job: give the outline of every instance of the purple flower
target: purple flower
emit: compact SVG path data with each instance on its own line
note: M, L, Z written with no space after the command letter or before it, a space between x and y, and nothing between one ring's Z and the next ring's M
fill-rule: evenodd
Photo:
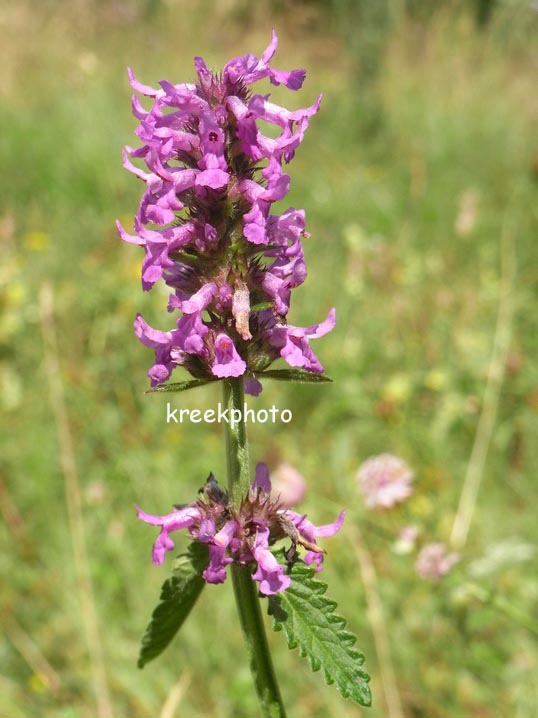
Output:
M421 578L434 582L438 582L441 578L449 573L453 567L460 559L459 553L453 552L449 553L445 544L441 543L432 543L424 546L419 553L416 563L416 571Z
M335 327L335 310L331 309L326 319L322 323L306 328L302 328L289 325L283 326L276 325L269 333L269 343L278 350L280 354L291 366L304 368L310 371L322 373L323 368L309 345L309 341L323 336Z
M291 111L270 101L270 95L251 93L250 85L262 79L298 91L305 79L305 70L279 71L270 64L278 45L274 31L269 45L259 58L250 54L230 60L219 74L210 71L201 57L194 58L198 82L175 84L163 79L156 88L140 83L129 69L129 80L134 91L150 99L148 110L134 94L131 108L139 123L135 133L140 144L123 150L123 166L145 184L132 234L117 222L118 233L125 242L142 246L145 254L142 264L142 288L148 290L161 280L174 290L167 309L179 313L174 331L160 332L138 318L135 326L138 338L156 353L149 375L153 386L167 380L175 367L181 365L194 376L207 379L245 376L245 389L256 395L262 390L256 377L280 356L292 366L315 372L324 371L309 345L310 339L320 337L334 327L334 309L324 323L307 328L292 326L287 320L293 290L304 282L307 273L301 239L306 236L304 210L289 208L279 215L271 212L273 204L287 196L291 179L284 170L304 138L311 119L319 110L321 95L308 108ZM277 136L264 135L263 128L271 124Z
M206 541L209 545L209 563L203 573L204 579L210 583L223 583L226 578L225 566L233 562L233 558L226 556L227 549L237 530L238 526L237 522L232 520L225 523L221 530L217 533L213 535L211 540Z
M200 356L204 356L207 350L205 345L204 338L208 333L208 329L201 317L201 312L195 311L191 313L185 314L181 318L177 320L177 329L173 332L173 336L176 342L176 347L172 353L172 357L177 357L177 362L179 365L182 354L194 354Z
M291 583L291 577L285 574L285 567L278 562L274 555L269 549L269 530L267 529L258 533L255 545L252 552L257 563L257 568L252 578L260 583L260 592L265 595L270 595L275 594L288 588Z
M333 535L339 531L343 523L346 512L342 511L334 523L316 527L305 516L292 511L287 511L286 514L306 541L310 542L311 546L311 550L305 555L305 563L310 564L314 563L318 572L322 569L323 553L316 550L316 539L319 537L328 537Z
M164 332L153 329L145 322L141 315L137 315L134 325L135 333L139 340L146 346L153 348L155 351L155 362L147 373L153 385L161 383L168 378L174 366L174 362L171 356L172 342L172 332Z
M194 294L187 300L180 303L181 309L185 314L198 313L207 308L218 293L218 286L213 282L205 284Z
M226 577L226 567L233 562L254 566L253 579L259 583L261 593L265 595L275 594L289 587L291 580L286 571L286 565L280 564L271 549L275 541L285 538L291 540L291 547L285 552L290 561L296 560L297 549L299 545L307 549L304 559L307 564L316 564L316 570L321 570L324 551L317 545L316 538L332 536L340 529L345 515L343 511L334 523L322 526L314 526L305 516L284 508L278 499L271 498L271 485L267 465L259 463L256 468L256 477L250 488L249 493L237 508L231 505L227 492L221 489L211 474L202 490L203 497L188 505L179 507L172 513L162 516L148 514L137 507L137 516L145 522L161 528L153 547L152 558L154 564L159 565L163 563L166 552L174 549L174 543L170 536L170 532L186 528L192 539L208 545L208 563L203 573L204 579L209 583L223 583Z
M152 560L155 565L159 565L163 563L166 551L170 551L174 549L174 542L169 538L169 533L179 529L192 527L201 517L200 510L195 506L188 506L164 516L154 516L146 513L137 506L137 517L147 523L161 527L160 533L153 547Z
M399 457L389 454L382 454L368 459L360 466L357 475L357 480L363 493L367 507L390 508L408 498L412 492L413 473L409 466Z
M278 40L276 33L273 29L271 42L262 55L260 60L252 54L248 54L242 57L234 58L227 63L223 71L224 78L233 84L239 84L248 85L267 77L275 85L283 84L290 89L297 90L301 88L306 74L305 70L294 70L290 72L279 71L269 67L269 62L272 58L277 48Z
M255 501L258 494L259 493L268 495L271 494L272 488L269 470L267 465L262 462L258 462L256 466L255 475L255 479L250 488L250 497L253 503Z
M262 390L262 386L260 382L256 379L252 377L245 377L244 382L244 391L248 394L254 396L258 396Z
M246 365L237 352L233 342L226 334L220 334L216 337L214 346L215 352L215 358L211 369L213 374L219 378L243 376L246 368Z

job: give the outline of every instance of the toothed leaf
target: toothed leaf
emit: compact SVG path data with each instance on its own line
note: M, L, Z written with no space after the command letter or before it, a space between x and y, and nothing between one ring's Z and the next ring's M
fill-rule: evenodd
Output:
M327 683L336 685L343 697L350 698L362 706L369 706L371 702L371 695L368 683L370 677L363 668L364 656L355 646L356 640L355 636L345 629L346 620L334 613L337 604L325 596L327 585L315 578L315 570L301 562L297 562L291 569L292 582L289 588L271 597L269 604L269 612L273 617L275 631L284 631L290 649L299 648L300 655L307 658L313 671L322 670ZM284 561L283 556L278 559Z
M173 575L165 581L161 589L160 602L154 610L149 624L143 637L137 666L142 669L145 664L157 657L170 643L188 616L200 594L205 584L202 574L208 562L208 553L207 548L204 544L192 542L186 554L179 555L175 562Z

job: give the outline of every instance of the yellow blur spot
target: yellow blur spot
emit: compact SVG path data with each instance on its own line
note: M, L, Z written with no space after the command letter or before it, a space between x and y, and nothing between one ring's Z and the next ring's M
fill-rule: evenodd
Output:
M98 65L98 58L94 53L90 52L82 52L78 57L78 62L79 66L83 73L89 76L93 75Z
M450 514L444 514L440 519L438 526L439 535L444 536L448 536L451 530L453 522L453 516Z
M38 231L32 231L25 234L23 238L23 245L28 251L39 252L44 251L50 247L50 235L44 232Z
M5 293L6 303L10 306L15 307L19 306L23 304L26 296L25 286L19 281L15 281L11 284L5 287Z
M423 518L427 518L432 515L433 509L433 504L431 500L427 496L421 495L416 495L411 498L410 503L410 507L414 515Z
M410 378L404 374L394 374L381 389L381 397L383 400L391 402L395 404L401 404L406 402L410 397L412 389Z
M140 279L141 275L141 263L140 259L136 259L138 260L132 261L129 265L129 275L133 277L133 278Z
M434 369L429 372L426 376L424 380L424 386L431 391L438 392L442 391L447 385L447 377L446 373L441 370Z
M3 361L0 365L0 403L6 411L13 410L20 406L23 394L21 377L9 363ZM11 333L6 331L3 325L0 331L0 337L3 339L8 339ZM11 334L15 334L14 330Z
M395 266L391 274L391 278L394 283L398 285L404 285L406 280L406 275L405 268L401 266Z
M28 685L31 691L35 693L45 693L48 689L48 683L45 676L38 674L33 673L28 680Z
M382 168L378 166L369 166L366 170L366 176L368 180L371 184L376 184L382 181L384 177L384 172Z
M118 219L121 224L127 233L131 234L134 233L133 226L133 214L125 214L120 216Z
M173 440L179 443L183 437L183 432L182 428L178 425L173 424L169 424L166 428L166 435L171 441Z
M367 238L361 226L355 223L344 226L343 235L345 244L351 251L358 252L366 245Z

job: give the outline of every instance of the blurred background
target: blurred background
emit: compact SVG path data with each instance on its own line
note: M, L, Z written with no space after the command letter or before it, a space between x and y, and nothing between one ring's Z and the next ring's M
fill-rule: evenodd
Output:
M197 53L216 69L233 56L264 51L274 25L280 38L275 68L307 67L307 82L297 95L261 84L256 87L292 109L311 104L321 90L325 98L291 167L290 206L305 207L311 238L304 242L310 278L295 294L290 317L294 324L313 324L337 306L338 328L314 346L334 384L320 387L267 384L256 406L292 409L292 423L250 427L252 459L295 466L309 483L302 507L317 524L332 521L343 505L350 512L341 534L325 542L329 554L323 574L366 655L375 705L366 711L342 699L268 628L290 716L305 718L368 716L375 718L532 718L538 714L538 647L533 620L538 606L537 441L538 416L537 313L538 140L537 136L538 4L530 0L361 0L187 1L181 0L1 0L0 159L2 170L0 201L0 397L3 425L0 459L1 573L0 716L4 718L171 718L178 716L252 718L258 714L229 583L206 588L194 613L166 654L140 672L135 666L139 642L170 565L156 569L149 560L154 531L135 520L134 501L153 513L165 513L174 502L190 501L210 470L224 481L223 431L220 425L165 425L166 396L145 396L151 353L134 339L131 321L139 310L154 327L169 328L165 291L140 292L140 250L119 242L113 223L118 216L129 229L142 189L121 166L121 146L134 141L126 65L145 83L191 81ZM391 511L366 510L355 478L362 461L382 451L402 456L415 473L413 497ZM402 526L416 526L422 542L450 540L459 506L471 524L460 544L461 561L449 576L435 584L416 576L414 550L394 543ZM171 398L178 407L214 408L221 397L216 385Z

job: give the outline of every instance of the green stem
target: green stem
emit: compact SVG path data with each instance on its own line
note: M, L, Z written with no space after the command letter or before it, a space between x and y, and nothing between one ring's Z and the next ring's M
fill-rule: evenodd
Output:
M519 608L500 596L493 596L491 602L494 607L503 613L521 626L532 632L536 636L538 636L538 622L529 616Z
M251 669L264 718L287 718L275 675L262 617L257 591L249 567L233 563L232 568L233 585L241 624L248 651ZM242 379L230 379L223 382L225 408L229 410L230 423L226 424L226 448L229 491L234 505L238 506L241 500L248 492L250 482L248 445L246 433L246 427L243 416L244 396ZM232 422L232 417L238 418L240 413L242 419Z
M527 614L521 609L513 604L502 596L497 595L492 591L482 587L477 584L470 584L468 587L472 595L486 606L489 605L502 613L521 626L532 632L533 634L538 636L538 622Z
M225 434L228 478L228 486L234 506L238 506L242 497L248 493L250 483L249 456L245 422L243 418L244 393L241 379L232 379L223 381L224 393L224 404L230 418L230 423L225 424L226 428ZM242 420L237 420L239 410Z

